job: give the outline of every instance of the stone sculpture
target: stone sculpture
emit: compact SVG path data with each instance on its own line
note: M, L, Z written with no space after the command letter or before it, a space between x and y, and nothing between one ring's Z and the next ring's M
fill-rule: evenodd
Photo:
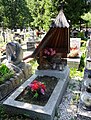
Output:
M17 42L9 42L8 44L7 42L6 49L6 57L8 61L9 62L13 63L15 65L19 64L22 60L23 58L23 51L19 43Z
M7 62L9 67L13 67L14 71L15 70L18 74L20 70L22 72L25 79L27 79L31 74L31 66L27 63L23 62L23 51L21 46L18 42L14 41L12 42L10 42L6 44L6 54Z

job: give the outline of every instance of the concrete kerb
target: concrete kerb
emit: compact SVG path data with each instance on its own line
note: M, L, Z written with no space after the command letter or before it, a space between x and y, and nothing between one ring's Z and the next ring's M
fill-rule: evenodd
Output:
M59 79L59 80L55 88L54 89L54 90L46 105L44 106L35 105L27 103L16 101L16 99L21 92L26 88L28 84L34 80L38 75L36 74L33 75L18 88L10 97L3 102L3 104L7 110L8 111L13 112L15 114L25 114L31 117L32 118L39 118L41 120L53 120L55 113L56 110L62 98L64 92L65 92L67 85L69 81L69 69L67 68L68 69L65 75L64 79Z

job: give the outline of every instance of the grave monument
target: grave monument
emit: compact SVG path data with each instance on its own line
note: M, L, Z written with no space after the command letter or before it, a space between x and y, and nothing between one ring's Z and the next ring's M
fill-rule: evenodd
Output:
M90 120L91 118L91 40L89 40L87 41L86 54L86 63L84 71L84 76L83 81L81 87L80 101L78 107L78 112L77 113L78 117L82 119L83 118L84 119L85 117L86 120Z
M29 31L30 37L28 39L26 45L27 43L27 49L28 51L32 49L33 48L34 48L35 41L34 36L34 31L32 29Z
M11 42L7 43L6 48L6 55L8 66L13 67L13 69L17 72L21 71L23 74L22 78L24 75L24 79L28 79L30 77L31 73L31 65L30 65L27 63L23 62L23 51L21 46L18 42L14 41L15 42Z
M35 119L37 118L41 120L53 120L57 108L60 102L68 84L69 80L69 69L67 65L67 59L66 61L67 53L69 53L69 44L70 46L69 39L69 25L63 12L63 10L61 10L56 18L51 25L49 30L33 53L33 54L29 56L32 57L36 59L39 65L37 70L36 70L34 75L33 75L26 81L6 100L3 103L7 110L7 111L12 112L15 114L24 114L24 113L30 117L31 118ZM42 79L49 78L45 80L45 82L49 79L49 81L56 81L57 83L53 89L52 86L50 86L53 91L47 102L44 106L40 105L37 104L37 105L30 103L18 100L17 98L21 95L23 95L27 93L23 91L26 91L30 83L30 87L31 87L31 83L33 83L37 84L36 81L37 78L41 79L40 81L41 83ZM48 89L48 86L46 86L46 89ZM38 86L40 84L39 82ZM43 90L42 91L43 93Z
M28 64L24 62L23 62L22 58L23 60L23 53L22 48L18 42L12 41L14 42L10 42L6 44L6 60L4 60L1 64L3 63L7 65L6 66L10 69L13 70L14 74L11 78L7 78L6 76L6 78L4 82L5 83L0 84L0 100L4 99L4 97L6 97L8 95L18 87L26 80L31 76L31 65Z

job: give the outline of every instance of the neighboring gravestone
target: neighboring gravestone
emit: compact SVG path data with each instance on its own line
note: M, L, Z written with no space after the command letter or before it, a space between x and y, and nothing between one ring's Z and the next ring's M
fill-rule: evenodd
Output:
M35 44L34 37L34 31L31 30L30 32L29 30L30 36L28 39L27 44L27 50L31 50L32 47L33 49Z
M29 78L30 74L31 76L31 65L27 64L28 63L23 62L23 52L22 48L18 42L9 42L8 44L7 42L6 49L6 54L7 62L13 65L10 66L13 66L16 71L18 70L16 68L20 69L20 71L22 71L24 75L25 80L26 79Z
M70 38L70 53L68 55L69 58L73 58L81 56L80 55L80 50L81 38Z
M91 40L88 40L87 43L87 59L88 57L91 58Z
M23 51L19 43L17 42L9 42L8 44L7 42L6 49L6 57L8 61L9 62L13 63L15 65L19 64L22 60L23 58Z
M89 70L91 70L91 40L88 40L87 45L87 51L86 55L87 53L86 60L86 68Z
M83 81L81 87L81 91L80 100L78 106L77 117L81 118L83 120L83 119L87 120L91 120L91 40L88 40L87 43L86 60L86 65L84 71L84 79L81 81Z

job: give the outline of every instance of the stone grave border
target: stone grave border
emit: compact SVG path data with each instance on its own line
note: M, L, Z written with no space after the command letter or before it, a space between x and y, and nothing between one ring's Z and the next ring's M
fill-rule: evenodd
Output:
M64 79L59 79L59 80L53 91L53 92L50 97L46 105L44 106L35 105L31 104L18 101L15 100L19 95L27 86L27 85L35 79L38 75L36 74L33 75L18 88L11 96L6 99L3 103L4 106L7 111L8 112L12 114L23 114L27 115L31 118L39 118L41 120L53 120L53 119L55 115L56 110L59 104L62 99L64 93L68 84L69 80L69 69L67 66L66 70L67 69L65 73ZM61 71L57 73L60 77L59 73L60 75ZM54 77L55 73L55 72L52 71L54 73L52 74ZM41 70L37 71L40 72L40 71ZM43 74L42 75L43 77Z
M18 75L18 73L12 77L4 83L0 85L0 101L3 99L9 94L13 91L18 87L20 86L18 85L20 85L25 81L24 76L22 72L21 71Z

